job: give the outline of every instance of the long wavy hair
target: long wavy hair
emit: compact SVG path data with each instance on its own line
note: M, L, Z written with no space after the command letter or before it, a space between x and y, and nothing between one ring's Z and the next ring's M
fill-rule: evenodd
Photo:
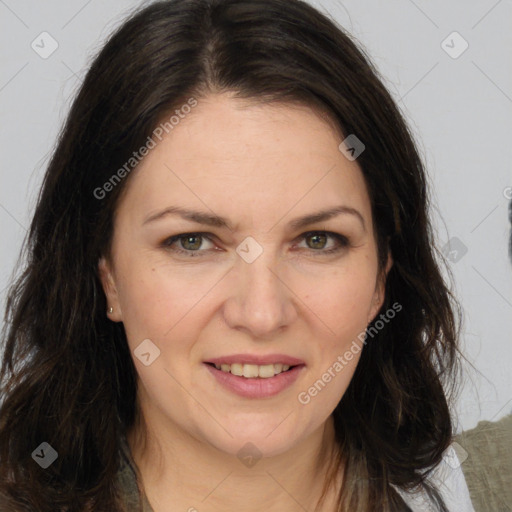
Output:
M397 490L423 489L443 512L447 510L440 494L428 478L454 436L451 414L452 395L458 385L460 308L440 270L446 262L436 248L429 212L428 176L410 129L363 47L332 20L300 0L168 0L139 8L113 33L93 61L71 107L45 174L24 249L24 267L9 288L2 341L3 355L0 376L0 493L10 512L40 512L102 510L116 512L125 510L114 478L120 467L120 439L138 418L136 373L122 323L111 322L106 316L106 300L98 274L98 260L109 253L116 205L136 167L105 194L98 192L147 140L161 121L190 99L227 91L263 102L305 105L328 114L344 135L355 134L367 147L358 158L371 199L381 272L390 249L394 262L386 281L386 297L382 312L398 301L404 310L381 328L364 348L349 387L333 412L337 448L331 459L322 500L343 468L344 478L338 496L339 510L396 512L410 510ZM56 461L43 471L30 454L44 441L59 452Z

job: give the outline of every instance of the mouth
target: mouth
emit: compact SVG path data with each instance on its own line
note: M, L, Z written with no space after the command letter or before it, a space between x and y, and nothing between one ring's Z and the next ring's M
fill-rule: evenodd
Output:
M237 363L229 364L226 363L218 364L207 362L206 364L219 370L225 373L229 373L236 376L251 379L259 378L264 379L271 378L282 373L287 372L300 365L292 365L280 363L262 365Z
M211 359L203 362L209 373L220 386L230 392L245 398L258 399L269 398L277 395L291 387L303 372L306 366L303 360L280 354L261 356L246 354L238 354Z

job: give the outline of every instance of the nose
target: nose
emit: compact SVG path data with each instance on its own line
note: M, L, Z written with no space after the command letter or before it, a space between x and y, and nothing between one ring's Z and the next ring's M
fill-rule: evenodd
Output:
M253 339L268 340L273 338L293 322L297 315L295 296L287 280L287 275L269 250L264 250L262 254L250 264L242 258L238 258L233 269L230 273L230 291L228 299L224 302L224 317L227 324L233 329L244 331Z

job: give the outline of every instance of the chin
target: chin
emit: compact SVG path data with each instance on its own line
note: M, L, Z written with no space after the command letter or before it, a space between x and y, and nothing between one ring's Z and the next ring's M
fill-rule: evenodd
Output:
M268 434L262 434L258 437L237 436L228 439L215 441L211 443L215 448L228 454L237 457L244 464L250 467L263 457L268 458L275 457L287 452L295 445L294 440L289 438L284 442L274 439L269 439Z
M211 432L206 433L206 438L210 444L219 450L234 456L241 457L247 454L257 457L272 457L277 456L286 452L299 442L298 434L296 424L292 423L286 424L288 420L283 421L286 415L278 419L274 418L270 421L260 421L256 424L254 421L236 422L236 424L227 422L223 425L232 437L223 430L221 436L216 436L212 439Z

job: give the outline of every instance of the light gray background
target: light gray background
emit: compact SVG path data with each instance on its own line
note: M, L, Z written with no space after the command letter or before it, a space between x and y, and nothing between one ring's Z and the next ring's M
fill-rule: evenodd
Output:
M463 391L457 404L458 430L471 428L481 420L497 420L512 410L512 266L507 257L508 224L507 204L512 192L511 150L512 120L511 26L512 6L511 0L451 1L389 0L345 1L323 0L310 2L331 15L365 47L383 76L386 84L410 123L431 176L435 206L433 213L440 248L452 239L450 248L459 251L451 254L455 291L464 308L462 348L476 369L466 365ZM0 189L0 300L5 304L5 291L30 221L42 176L75 92L92 58L111 32L140 1L126 0L58 0L39 2L24 0L0 0L1 54L0 103L2 122L0 126L1 160ZM30 47L33 41L42 46L40 34L47 31L58 43L58 49L45 60ZM470 46L459 56L453 59L445 50L459 52L462 42L452 37L443 42L455 30ZM468 250L465 255L456 246L453 237L457 237Z

